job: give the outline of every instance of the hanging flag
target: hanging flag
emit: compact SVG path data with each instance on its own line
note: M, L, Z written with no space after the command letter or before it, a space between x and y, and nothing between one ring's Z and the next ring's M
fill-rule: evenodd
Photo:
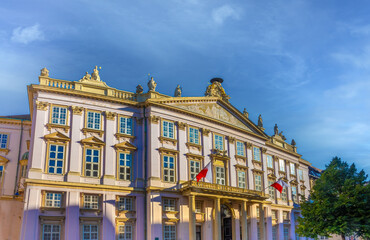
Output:
M209 181L208 182L212 183L212 175L211 162L209 162L205 167L205 168L200 171L196 176L197 182L203 178L204 178Z
M281 179L271 185L269 186L275 187L273 188L277 189L281 194L284 187L288 187L288 184Z

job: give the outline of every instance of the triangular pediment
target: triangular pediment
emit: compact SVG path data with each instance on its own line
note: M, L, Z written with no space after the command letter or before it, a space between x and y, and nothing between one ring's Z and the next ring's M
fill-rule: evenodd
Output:
M55 132L54 132L50 134L45 135L44 138L44 139L49 140L57 141L66 142L70 141L70 138L61 133L57 131Z
M132 144L128 142L122 142L114 145L115 148L120 149L134 151L138 148Z
M83 144L92 145L105 145L105 142L94 136L87 138L81 140L82 145Z
M3 165L9 162L10 161L6 158L2 156L0 156L0 164Z

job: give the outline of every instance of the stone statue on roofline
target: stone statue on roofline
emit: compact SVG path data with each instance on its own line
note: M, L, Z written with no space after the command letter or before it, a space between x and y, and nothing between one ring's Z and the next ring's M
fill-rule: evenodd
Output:
M91 79L97 81L101 81L100 79L98 67L96 65L95 68L94 67L93 72L91 76Z
M230 97L226 94L221 84L223 81L223 79L221 78L213 78L212 80L211 78L211 83L207 88L205 94L206 97L219 97L223 99L225 101L229 101Z
M154 80L154 79L152 76L151 78L147 85L148 85L149 91L154 91L154 93L157 85L157 84Z
M41 68L41 72L40 76L47 77L49 77L49 71L45 66L42 70Z
M296 145L296 143L294 139L292 139L291 144L291 145L295 147Z
M86 72L82 79L82 81L86 81L91 80L91 75L87 72Z
M142 94L144 89L143 88L140 84L138 86L137 84L136 90L136 94Z
M174 96L177 97L181 97L182 92L182 88L179 86L181 85L177 85L176 89L175 90Z
M249 117L249 113L247 111L245 107L243 113L243 114L247 119Z
M258 127L263 128L263 122L261 114L260 114L258 118Z
M277 124L275 124L274 129L274 135L279 135L279 132Z

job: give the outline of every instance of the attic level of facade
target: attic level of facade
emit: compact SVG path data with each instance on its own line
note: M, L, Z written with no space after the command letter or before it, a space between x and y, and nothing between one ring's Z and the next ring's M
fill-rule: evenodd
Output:
M39 85L28 85L28 92L31 116L33 115L33 107L32 103L33 95L38 91L42 91L77 96L111 102L120 103L137 107L144 107L153 106L167 109L200 118L212 122L226 126L253 136L265 141L266 145L300 158L301 156L297 151L296 145L294 140L288 144L284 135L278 129L276 124L274 128L274 135L270 136L265 133L261 115L259 116L257 125L250 120L248 112L244 109L243 113L238 110L229 102L230 96L227 95L222 85L223 80L215 77L207 87L204 96L198 97L183 97L181 86L177 86L173 97L160 93L156 91L157 84L152 76L147 84L148 90L146 93L141 85L136 86L136 92L123 91L110 87L100 79L99 70L95 67L91 75L87 72L80 80L76 81L59 80L49 76L49 70L43 68L39 77ZM47 103L39 102L38 107L44 104L46 108ZM302 159L303 164L310 165L308 162Z

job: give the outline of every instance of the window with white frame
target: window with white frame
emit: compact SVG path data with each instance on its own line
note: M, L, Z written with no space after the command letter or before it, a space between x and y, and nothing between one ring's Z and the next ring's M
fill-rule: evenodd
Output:
M245 189L246 187L246 172L244 171L238 171L238 187L241 188Z
M285 172L285 161L283 159L279 159L279 171Z
M165 155L163 157L163 180L166 182L175 182L175 159L173 156L169 156Z
M83 230L83 240L98 240L99 238L99 228L97 224L85 224L82 226Z
M84 200L83 203L83 208L86 209L99 209L99 196L97 195L84 195L83 200Z
M199 144L199 129L197 128L189 127L189 141L190 143Z
M42 240L60 240L61 238L61 225L57 224L43 224L42 227Z
M200 163L201 165L200 161L194 160L190 160L190 180L196 179L195 178L196 176L200 171L201 170Z
M299 180L304 180L303 177L303 170L301 169L298 170Z
M261 161L261 152L260 148L257 147L253 147L253 160L257 161Z
M119 153L119 179L122 180L130 180L131 178L131 169L132 159L132 155L128 153Z
M163 137L172 138L173 140L174 136L174 123L172 122L167 121L163 121L162 124L163 130L162 135L163 133Z
M275 181L269 180L268 181L269 187L269 191L270 199L275 200L275 188L271 186L274 182Z
M100 150L98 149L92 149L88 148L86 149L85 158L85 176L90 177L99 177L99 173L100 157Z
M119 132L123 134L132 135L132 118L126 117L120 117L119 126Z
M163 198L163 207L164 211L176 211L176 200L171 198Z
M164 240L176 240L176 225L169 225L165 224L164 227Z
M282 200L286 202L287 200L287 192L285 186L282 191L281 196Z
M216 166L215 168L216 174L216 184L225 185L225 168L220 166Z
M214 144L215 144L214 148L220 150L224 150L224 140L223 136L215 134L214 137Z
M8 138L8 134L0 134L0 148L2 149L6 149L7 147Z
M270 168L274 168L273 161L273 157L270 155L268 155L266 156L267 160L267 167Z
M118 198L118 202L117 206L119 211L132 211L133 209L133 199L130 197L125 197L121 196Z
M258 191L262 191L262 175L260 174L255 174L254 179L255 177L255 190Z
M47 192L45 196L45 207L58 208L60 208L62 205L62 193L48 192Z
M291 175L295 175L296 174L295 171L295 164L294 163L290 163L290 173Z
M53 124L66 125L67 115L67 109L68 108L64 107L53 106L52 111L52 117L51 121Z
M100 130L101 128L101 113L97 112L87 111L87 128L91 129Z
M123 225L119 225L118 228L118 240L132 240L133 238L133 226L130 224L126 223Z
M289 227L288 226L284 226L284 240L289 240Z
M195 212L198 213L202 213L202 212L203 206L202 208L203 202L201 201L195 201Z
M237 146L237 155L241 156L245 156L245 146L243 142L238 141L236 142Z
M63 174L64 158L64 154L65 146L63 145L50 144L49 146L49 150L48 169L48 173L55 174Z
M292 192L292 197L293 201L297 203L298 198L297 193L297 187L296 186L292 186L291 188Z

